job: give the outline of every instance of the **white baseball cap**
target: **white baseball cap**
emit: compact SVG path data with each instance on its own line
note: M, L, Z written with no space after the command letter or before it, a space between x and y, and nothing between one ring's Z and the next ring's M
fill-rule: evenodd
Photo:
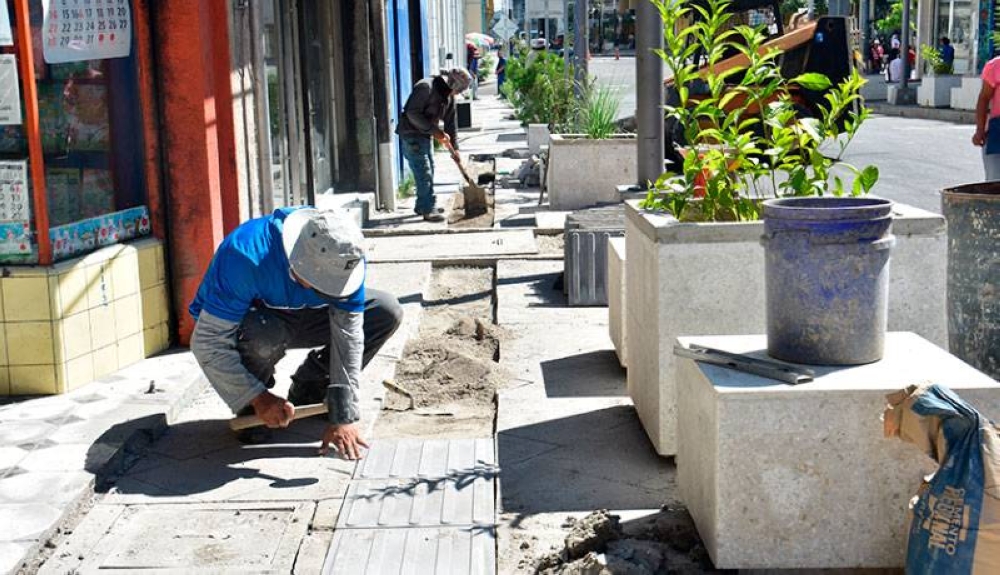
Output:
M346 297L357 291L364 281L365 269L364 237L353 218L344 210L320 210L313 208L303 208L291 212L284 221L282 235L283 245L291 270L318 292L333 297Z

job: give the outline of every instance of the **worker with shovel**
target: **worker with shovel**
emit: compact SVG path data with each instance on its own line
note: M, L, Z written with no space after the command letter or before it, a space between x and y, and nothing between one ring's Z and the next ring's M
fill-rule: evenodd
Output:
M416 202L414 211L426 221L440 222L445 220L444 209L435 207L433 189L434 167L432 137L447 147L457 149L455 96L466 90L472 82L471 74L463 68L454 68L449 71L416 82L405 105L396 131L402 141L403 153L413 174L416 185Z
M359 459L366 443L359 433L360 406L358 397L361 371L400 324L402 311L394 295L365 287L366 265L362 233L346 211L305 208L281 208L272 214L243 223L222 241L188 310L196 321L190 347L211 385L232 410L242 415L253 413L269 428L286 427L295 417L295 406L325 402L329 421L322 438L320 453L325 454L331 445L347 459ZM289 348L314 348L293 376L287 400L272 393L275 365ZM255 428L241 431L240 441L258 443L268 439L266 430Z

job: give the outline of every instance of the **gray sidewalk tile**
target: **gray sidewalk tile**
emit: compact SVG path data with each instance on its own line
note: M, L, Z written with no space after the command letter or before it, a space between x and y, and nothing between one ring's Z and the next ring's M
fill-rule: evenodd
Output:
M313 503L293 503L192 505L188 504L131 507L103 505L99 512L90 514L67 541L55 551L53 560L46 563L40 573L63 573L74 569L84 573L108 570L150 573L238 573L257 572L290 573L301 541L307 533L309 520L314 510Z
M78 471L88 468L88 462L91 458L91 446L83 444L65 444L33 449L18 465L22 470L32 472Z
M115 493L107 499L119 504L136 504L171 501L182 501L186 498L204 502L325 499L342 497L356 463L333 458L316 456L316 445L270 443L256 446L232 446L209 454L180 461L158 454L148 456L115 484ZM154 493L147 493L149 485L157 489Z
M62 515L62 509L45 503L28 503L10 504L0 503L0 524L6 527L0 531L0 541L10 541L31 542L52 528L58 522Z
M29 454L29 450L19 447L0 447L0 477L4 477L7 471L15 467Z
M24 558L31 550L33 546L29 543L17 542L0 542L0 573L15 572L15 569L20 566Z
M433 440L407 439L377 442L367 456L358 467L354 478L361 479L382 479L424 477L443 477L473 469L491 469L497 464L493 440L489 438L475 439Z
M91 489L94 481L93 474L78 470L67 472L42 472L22 473L8 476L0 480L0 503L8 504L15 503L37 503L55 506L68 505L74 503L87 492Z
M53 433L58 427L44 421L28 420L23 421L9 421L0 423L0 445L9 446L29 446L35 442L42 441Z
M491 526L459 529L344 529L336 531L323 571L323 575L414 575L437 574L462 575L492 575L496 573L496 532Z
M532 230L473 232L460 234L387 236L368 238L367 249L368 256L371 261L408 261L439 260L536 254L538 250ZM456 241L456 235L461 237L461 241Z
M581 326L593 327L606 326L608 321L608 312L606 307L568 307L566 296L556 286L557 279L563 271L563 262L559 260L503 260L497 262L497 322L503 326L554 326L565 328L575 327L578 332ZM545 335L541 335L547 343L557 339Z

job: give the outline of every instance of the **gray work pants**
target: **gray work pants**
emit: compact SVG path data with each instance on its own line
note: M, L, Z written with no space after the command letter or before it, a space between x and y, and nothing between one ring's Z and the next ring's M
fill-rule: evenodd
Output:
M239 326L237 347L244 367L269 388L274 386L274 367L284 356L287 349L314 348L292 377L288 400L297 405L324 402L329 381L329 365L331 334L329 308L279 309L257 305L248 312ZM402 310L396 298L390 294L367 287L363 322L364 336L363 366L367 365L386 341L397 329L402 319Z

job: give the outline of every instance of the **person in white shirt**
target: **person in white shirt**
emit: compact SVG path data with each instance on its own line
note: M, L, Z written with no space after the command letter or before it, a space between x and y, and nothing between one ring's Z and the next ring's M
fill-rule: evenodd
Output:
M903 72L903 61L898 50L894 49L890 51L890 62L887 69L887 82L892 83L900 82Z

